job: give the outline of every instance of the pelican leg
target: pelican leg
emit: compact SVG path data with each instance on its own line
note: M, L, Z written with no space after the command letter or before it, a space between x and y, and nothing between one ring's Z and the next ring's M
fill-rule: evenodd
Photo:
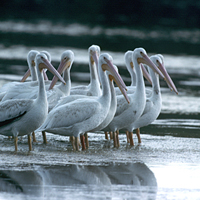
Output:
M117 147L117 141L116 136L116 132L113 132L113 135L114 147Z
M120 147L119 136L119 131L117 129L116 134L117 147Z
M46 134L45 131L42 131L43 139L43 143L46 144L48 143L46 138Z
M70 136L70 141L72 145L74 152L76 150L75 141L75 137L74 136Z
M86 133L84 134L85 138L86 147L88 150L89 146L88 133Z
M36 141L35 132L32 132L33 142L38 142Z
M80 135L80 138L82 146L82 150L86 150L85 141L85 136L84 135Z
M109 132L110 136L110 140L113 139L113 132L111 131Z
M28 139L29 151L32 151L32 142L31 139L32 141L31 135L28 135Z
M16 151L18 151L18 147L17 142L18 144L18 137L14 137L15 150Z
M134 146L133 137L133 132L129 132L130 145L130 146Z
M79 137L75 137L75 146L77 151L79 151L79 146L80 140L79 142Z
M141 144L140 129L138 127L136 130L136 134L138 139L138 143Z
M129 133L130 132L126 131L127 143L130 143Z
M108 132L107 131L103 132L105 133L105 139L108 140Z

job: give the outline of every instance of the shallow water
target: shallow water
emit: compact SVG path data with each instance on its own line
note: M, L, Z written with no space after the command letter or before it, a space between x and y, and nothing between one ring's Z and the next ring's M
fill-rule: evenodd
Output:
M155 47L150 48L155 41L167 42L168 32L151 31L150 34L143 30L118 28L118 29L99 27L93 27L77 24L70 24L65 27L61 24L55 24L43 22L36 24L21 22L6 21L0 23L0 34L2 38L0 45L0 86L11 81L19 81L23 73L27 70L26 57L29 49L48 50L52 56L52 62L54 66L58 66L61 53L68 48L75 52L75 61L71 70L72 85L88 84L89 74L87 49L92 43L99 44L102 48L102 52L109 52L113 57L115 64L119 67L119 71L128 86L131 82L124 63L124 51L145 45L148 55L161 52L164 56L166 68L173 80L179 92L178 96L170 91L164 81L160 80L163 101L161 114L155 122L148 126L141 129L142 145L137 144L136 136L134 136L135 147L130 147L126 142L125 133L120 132L120 148L113 148L113 141L105 140L103 133L89 133L90 148L86 151L73 152L68 137L47 134L48 145L42 144L42 137L40 133L36 134L38 142L33 144L34 151L28 152L27 137L23 137L18 143L19 151L15 154L13 140L0 135L0 199L36 199L40 197L44 199L143 199L199 199L200 193L199 181L200 177L200 153L199 115L200 111L199 94L199 80L200 58L194 51L188 50L183 54L184 48L175 54L173 50ZM176 50L181 49L183 41L189 47L193 47L200 42L198 31L180 31L170 32L170 45L176 43ZM144 174L142 166L145 167L147 173L155 177L147 184L142 186L142 180L138 174ZM140 162L140 167L138 172L134 166ZM133 45L128 41L137 42ZM110 170L106 170L110 165ZM111 171L114 175L110 175Z

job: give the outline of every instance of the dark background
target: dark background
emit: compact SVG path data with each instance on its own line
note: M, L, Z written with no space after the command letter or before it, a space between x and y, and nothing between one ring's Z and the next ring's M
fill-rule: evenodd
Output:
M115 26L150 27L157 28L155 27L169 28L196 28L200 27L200 1L188 0L162 0L164 1L156 0L138 0L134 1L122 0L89 0L85 1L79 0L40 0L1 0L0 7L0 20L9 19L30 20L47 19L49 20L69 23L78 21L82 23L91 24L102 24L105 26Z

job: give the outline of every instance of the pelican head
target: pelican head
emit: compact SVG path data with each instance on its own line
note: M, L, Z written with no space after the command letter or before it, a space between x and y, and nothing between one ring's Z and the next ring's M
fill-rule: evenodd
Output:
M91 64L93 65L95 63L97 67L98 65L98 59L100 55L100 47L97 45L93 45L91 46L90 46L88 50Z
M164 78L163 74L160 71L150 59L147 55L146 51L144 50L146 49L140 48L136 48L133 52L133 58L137 58L137 60L138 64L142 64L141 63L148 65L150 67L158 74L163 78Z
M133 62L132 61L132 57L133 51L129 50L125 53L125 55L124 56L126 65L127 67L127 69L130 73L132 69L133 71L134 69Z
M37 77L35 69L35 58L38 53L39 55L39 51L33 50L29 51L29 52L27 56L27 60L29 68L25 74L24 75L20 82L24 82L30 75L33 77L32 80L37 80Z
M44 50L40 52L43 53L47 56L48 61L51 62L51 56L49 52Z
M35 50L31 50L31 52L30 50L27 56L28 60L29 63L30 61L30 66L34 67L35 65L35 58L38 53L39 55L39 52Z
M43 53L40 53L36 55L35 62L38 69L41 74L43 70L43 69L47 69L61 80L61 83L62 81L65 85L65 82L58 72L57 71L48 60L47 56Z
M59 66L57 70L59 74L61 74L66 70L70 70L73 62L74 60L74 54L71 50L67 50L63 52L61 56L61 60ZM54 76L50 85L49 89L52 89L56 83L58 79L58 78Z
M172 80L167 71L164 65L164 57L160 54L156 54L158 55L151 56L150 58L152 61L158 68L162 73L164 76L164 78L167 83L169 88L173 90L174 90L175 93L178 94L178 92L175 85Z
M128 97L126 93L126 86L120 75L118 73L113 64L113 60L111 56L107 53L104 53L100 55L99 60L99 67L101 67L103 71L107 71L110 72L109 77L110 80L114 80L124 96L128 103L129 103L129 101Z

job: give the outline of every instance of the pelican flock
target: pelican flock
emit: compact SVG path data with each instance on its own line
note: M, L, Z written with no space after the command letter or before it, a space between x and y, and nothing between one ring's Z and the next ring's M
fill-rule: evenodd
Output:
M136 134L138 139L138 143L141 143L140 128L151 124L159 116L162 106L161 89L160 91L159 77L165 80L169 88L178 94L178 92L164 65L164 57L160 54L149 57L144 48L137 48L125 52L125 63L128 71L131 77L131 86L126 86L120 75L111 55L107 53L101 53L99 45L91 45L88 49L89 58L90 82L87 86L78 85L80 86L71 87L70 71L74 61L75 57L74 53L70 50L64 51L61 56L60 64L57 71L51 63L51 55L46 51L41 51L31 50L27 56L28 70L23 77L20 82L13 82L6 84L0 88L0 134L6 136L14 136L15 152L18 148L17 141L18 136L28 135L29 151L32 151L32 145L31 132L43 132L43 138L47 144L45 132L58 135L66 136L70 136L73 150L79 150L79 145L82 145L82 151L89 147L89 143L87 134L91 132L96 133L103 132L108 140L108 132L113 140L114 147L119 147L119 134L124 134L131 146L134 146L133 137L133 130L136 130ZM52 80L48 80L46 69L55 75ZM153 87L146 89L143 75ZM31 81L26 80L31 74ZM62 83L56 83L59 79ZM115 87L114 82L119 86ZM80 136L81 144L79 141Z

